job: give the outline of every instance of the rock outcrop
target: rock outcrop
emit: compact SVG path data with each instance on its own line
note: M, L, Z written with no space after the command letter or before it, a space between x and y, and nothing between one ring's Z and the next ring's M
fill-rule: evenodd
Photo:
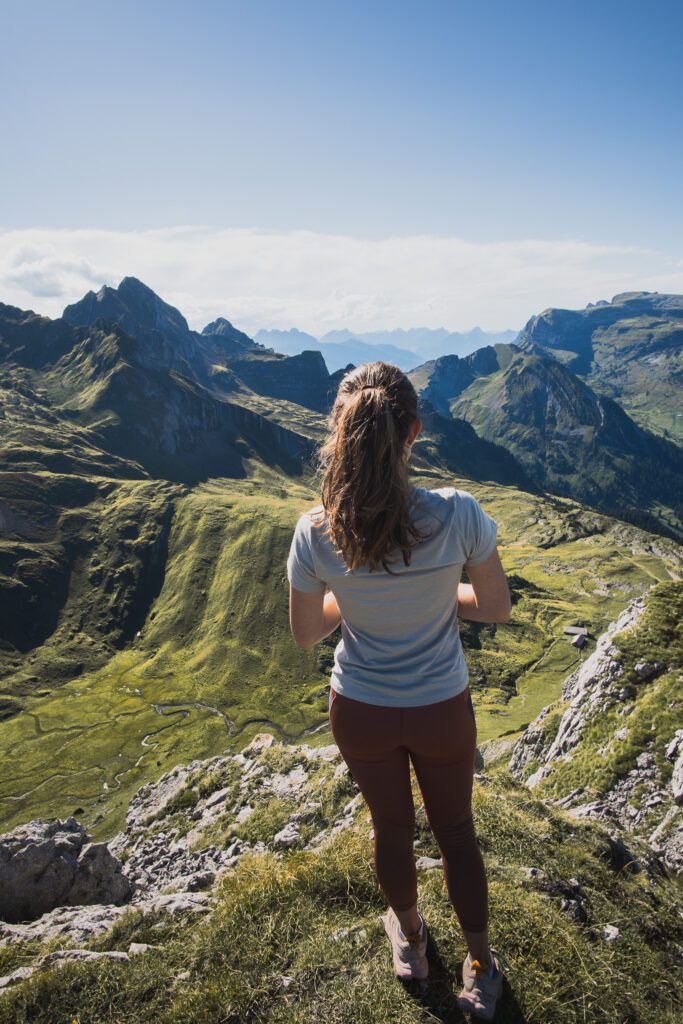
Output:
M242 856L270 851L283 858L291 849L320 850L339 832L353 825L364 801L335 744L320 746L276 743L271 734L258 734L242 751L176 766L153 783L142 786L130 801L125 828L106 843L87 843L87 832L74 818L29 823L0 838L0 889L3 899L0 927L0 945L59 937L82 943L108 930L130 908L144 915L209 913L215 900L211 891L223 873L233 870ZM417 859L420 871L442 867L440 860L424 856ZM483 781L483 759L477 750L476 777ZM427 821L420 806L418 818ZM2 859L4 849L14 854Z
M362 800L335 744L318 747L276 744L271 734L259 734L242 751L176 766L154 783L141 787L129 804L125 829L106 843L91 843L84 827L74 817L30 822L0 837L0 944L50 939L59 936L81 943L107 930L129 908L148 914L208 913L213 903L210 890L223 872L232 869L247 851L258 854L270 850L283 855L291 848L317 848L354 821ZM252 816L262 824L241 835ZM321 803L324 789L327 807Z
M565 809L574 817L600 820L612 827L615 836L622 832L637 834L646 840L667 869L678 875L683 868L683 729L676 730L666 749L666 760L674 765L670 778L666 778L653 752L654 734L636 755L632 767L623 772L604 790L593 786L588 767L585 779L569 792L553 799L544 783L553 781L565 766L580 754L588 738L593 725L610 711L624 723L600 748L600 755L616 748L629 739L629 721L641 689L667 671L667 666L660 661L643 658L634 665L632 674L625 671L621 653L612 641L615 635L638 624L647 607L645 595L632 601L599 638L594 651L563 682L561 700L544 708L514 746L509 762L509 771L531 789L539 788L539 795ZM680 683L680 673L672 669L670 691L673 699L675 685Z
M12 922L35 918L60 906L101 903L119 904L127 899L131 891L130 882L122 872L120 861L111 852L106 843L92 843L85 829L72 815L65 819L46 821L34 820L0 837L0 917L5 921Z
M598 639L594 651L562 683L562 700L569 703L556 729L549 732L547 726L549 715L556 709L554 704L546 706L529 726L514 748L508 765L512 773L532 788L551 773L554 761L563 756L567 757L580 740L592 714L611 703L628 700L628 694L616 683L623 672L611 639L616 633L635 624L646 609L645 597L641 596L633 600ZM530 775L525 770L528 766L540 760L543 764Z

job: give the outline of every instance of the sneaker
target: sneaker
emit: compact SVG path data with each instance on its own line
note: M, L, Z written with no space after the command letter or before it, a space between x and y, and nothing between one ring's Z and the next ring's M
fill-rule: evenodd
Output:
M463 987L457 998L459 1008L475 1014L485 1020L493 1020L496 1009L496 1004L503 990L503 972L497 951L491 948L491 955L495 972L492 978L489 973L489 966L481 963L477 960L471 960L469 953L463 964Z
M387 914L380 917L392 945L394 970L397 977L403 980L418 979L423 980L427 978L429 969L426 954L428 936L426 923L421 917L421 929L402 938L400 931L400 923L393 909L389 908Z

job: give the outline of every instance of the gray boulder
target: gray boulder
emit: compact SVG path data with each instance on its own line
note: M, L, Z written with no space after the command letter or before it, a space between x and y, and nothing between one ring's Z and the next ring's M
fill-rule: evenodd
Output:
M121 904L131 895L130 883L123 873L121 863L109 850L106 843L92 843L85 829L72 815L65 819L34 820L0 836L0 919L9 922L33 920L57 907L101 903Z

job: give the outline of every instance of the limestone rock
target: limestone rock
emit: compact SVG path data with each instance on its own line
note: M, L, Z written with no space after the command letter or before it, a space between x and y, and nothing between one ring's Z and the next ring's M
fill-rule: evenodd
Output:
M129 963L129 957L127 953L119 951L97 951L82 949L68 949L66 950L58 950L44 955L33 965L19 968L10 974L0 978L0 990L7 988L14 984L27 978L37 971L46 966L57 966L72 961L108 960Z
M644 661L635 664L634 668L639 677L644 680L648 680L652 678L664 668L663 663L656 661L652 663Z
M128 951L128 956L141 954L149 951L155 948L155 947L147 943L132 942L129 946Z
M300 831L295 823L289 823L274 836L273 843L275 846L290 847L296 844L300 837Z
M34 820L0 836L0 918L7 922L31 921L58 906L100 903L121 903L130 897L131 884L122 871L122 865L104 843L91 843L85 829L72 815L65 819Z
M76 875L67 900L69 905L79 905L93 903L111 902L117 904L126 900L130 894L131 888L129 881L122 872L120 861L112 855L106 842L85 844L78 859Z
M271 788L276 795L283 798L295 798L301 791L308 781L308 773L303 765L298 765L286 773L277 773L272 776L270 782Z
M416 870L432 870L444 867L443 866L442 858L433 858L426 856L419 857L416 862Z
M674 800L678 805L683 804L683 746L681 746L675 763L671 780L671 788Z
M557 714L558 704L551 704L543 709L514 746L508 765L510 772L532 789L552 774L558 762L571 761L591 722L616 705L615 715L627 715L632 710L637 688L629 683L621 686L619 680L623 673L618 649L611 643L614 635L636 624L647 607L642 595L633 600L599 638L594 651L563 682L562 697L567 706L559 709L559 721L549 728L550 715ZM669 785L662 779L653 750L654 734L639 753L632 768L622 772L606 793L585 792L582 785L553 803L567 810L572 817L597 819L606 822L614 828L646 838L653 852L677 873L683 869L683 837L679 819L668 812L667 805L680 806L683 802L683 729L679 729L666 748L666 757L675 763ZM640 681L647 682L667 668L662 662L643 659L634 666ZM609 737L601 752L608 753L628 741L629 729L627 723Z
M0 923L0 944L10 944L19 942L42 941L59 936L68 936L71 941L84 942L108 930L120 916L128 911L127 905L99 904L80 907L58 907L29 922L9 924Z

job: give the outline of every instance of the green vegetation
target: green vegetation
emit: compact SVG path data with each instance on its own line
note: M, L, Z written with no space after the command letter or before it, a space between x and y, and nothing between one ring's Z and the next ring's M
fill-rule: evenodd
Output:
M297 809L296 801L275 797L257 806L246 822L240 825L236 831L237 835L253 844L259 842L270 843L274 837L284 826L289 818Z
M680 411L680 392L683 375L683 326L680 320L670 321L655 317L625 318L600 334L595 344L594 367L587 378L589 384L595 389L616 399L635 421L650 430L681 444L683 443L683 416Z
M125 964L98 962L46 968L0 997L0 1024L54 1024L58 1021L86 1024L202 1022L300 1024L321 1020L336 1024L412 1024L463 1019L455 1005L465 947L439 870L420 873L420 905L430 929L430 983L426 994L410 993L393 976L390 949L378 917L387 908L373 875L369 814L364 808L353 826L338 833L324 850L244 856L217 884L215 911L201 921L142 916L131 908L108 933L86 944L89 948L126 950L133 940L155 947ZM595 825L574 822L535 799L501 769L494 769L487 783L475 783L475 818L489 873L491 940L505 956L507 985L497 1019L500 1024L525 1021L531 1024L671 1024L683 1012L683 984L675 963L676 943L683 941L680 893L664 878L620 868L612 862L608 837ZM4 952L3 970L30 963L40 951L34 946ZM419 853L433 851L421 820ZM579 883L578 910L566 901L575 881ZM617 938L608 942L602 929L608 925L620 929ZM536 867L546 874L528 877L527 867Z
M189 333L184 318L139 282L127 277L116 293L130 311L128 334L114 325L80 328L3 306L0 312L2 445L0 513L9 524L0 541L0 830L33 818L76 813L99 840L121 829L130 795L177 763L240 749L260 730L291 741L328 742L327 690L338 632L310 650L299 650L289 633L286 559L296 515L320 499L304 453L325 433L327 379L321 359L259 358L242 335L218 342ZM558 695L561 681L631 597L679 572L680 545L560 498L542 497L496 481L519 481L520 467L504 450L479 440L467 424L445 420L449 407L425 415L425 430L414 447L415 482L431 488L455 483L473 491L500 524L499 542L515 599L512 621L499 627L461 621L481 741L518 732ZM587 367L599 347L597 327L614 335L603 344L631 355L646 344L648 358L676 346L675 331L664 338L630 319L650 312L672 320L678 307L671 297L640 297L638 306L586 311L589 331L575 332L577 317L558 310L541 315L547 346L579 357ZM505 374L525 409L535 388L523 366L539 367L542 359L498 344L459 361L448 356L436 375L416 380L454 398L464 365L479 378L466 390L476 396ZM575 414L595 414L595 404L579 379L567 380L552 359L556 386L568 385L555 427L573 430ZM592 637L585 652L577 652L561 635L565 622L585 621ZM604 488L613 474L621 493L628 475L619 460L602 471L591 455L590 472ZM150 349L149 328L164 324L166 345ZM554 467L565 442L560 429L547 449ZM673 531L663 499L649 512ZM482 484L448 472L451 465L492 481ZM87 323L89 299L69 314ZM187 357L181 370L172 362L179 345ZM648 460L640 453L638 471L642 487ZM487 421L496 413L484 395ZM308 388L315 409L303 406ZM521 439L507 431L505 445Z
M132 794L176 765L242 749L262 730L288 742L329 743L327 691L338 632L308 651L296 647L289 630L286 561L296 517L320 498L306 456L325 433L328 379L322 358L259 356L239 332L221 340L192 335L182 317L133 279L126 279L132 336L114 325L77 329L3 306L0 326L2 450L0 457L0 832L32 819L75 814L98 840L121 830ZM683 1015L681 886L652 871L641 840L628 841L644 867L624 868L606 831L543 804L582 785L596 794L614 785L645 750L653 753L664 784L672 772L663 752L681 714L681 547L669 537L681 537L679 451L665 439L682 437L675 399L680 373L680 302L654 293L575 313L553 309L536 318L528 350L506 345L417 367L413 378L434 402L414 451L414 481L427 488L455 484L473 492L499 524L499 546L513 595L513 618L501 625L460 621L474 698L479 741L515 736L549 704L543 734L551 738L566 707L560 685L631 598L657 583L639 626L616 637L632 706L621 718L612 707L589 723L571 760L560 762L532 795L497 762L475 786L475 816L489 871L492 941L504 954L509 982L498 1024L669 1024ZM261 771L244 787L240 764L202 766L134 835L194 831L197 802L225 789L211 825L191 838L194 847L239 839L253 846L219 882L212 914L199 919L128 909L111 930L86 945L95 950L127 949L132 940L154 947L125 964L99 961L48 968L0 997L0 1024L178 1024L187 1022L278 1024L460 1021L454 1000L465 949L438 870L420 876L422 907L430 927L432 979L428 994L417 1000L396 983L379 913L386 909L372 869L369 816L364 804L322 850L305 850L311 839L339 819L356 790L325 760L315 765L314 800L300 799L299 781L280 779L307 759L304 753L275 744L259 755ZM0 976L66 945L63 938L0 947ZM295 814L299 831L291 850L259 852ZM416 789L418 852L438 856ZM567 623L588 626L588 647L578 652L561 633ZM616 515L602 515L564 497L538 496L528 478ZM634 671L637 660L661 661L664 668L645 682Z
M76 810L97 839L107 839L122 827L128 800L139 787L177 764L243 748L257 732L267 731L284 740L326 744L331 739L327 723L327 685L339 631L311 650L298 649L289 632L286 560L294 522L299 512L316 503L316 492L304 482L283 488L281 476L260 465L251 480L214 479L175 499L165 571L138 635L117 652L94 640L101 664L65 681L51 679L52 658L71 643L65 630L29 654L9 678L10 696L23 710L0 721L0 819L5 830L34 817L65 815ZM561 636L563 624L581 619L596 637L632 597L657 580L668 578L681 557L676 545L561 499L542 498L508 487L456 482L474 493L499 523L499 542L514 594L513 620L495 629L460 620L472 683L480 741L520 730L559 694L561 681L582 656ZM74 621L97 622L102 613L103 592L76 573L60 622ZM434 488L454 482L433 472L416 475L416 483ZM110 501L112 533L122 507ZM151 485L140 483L140 501L149 499ZM108 558L121 557L115 545Z

